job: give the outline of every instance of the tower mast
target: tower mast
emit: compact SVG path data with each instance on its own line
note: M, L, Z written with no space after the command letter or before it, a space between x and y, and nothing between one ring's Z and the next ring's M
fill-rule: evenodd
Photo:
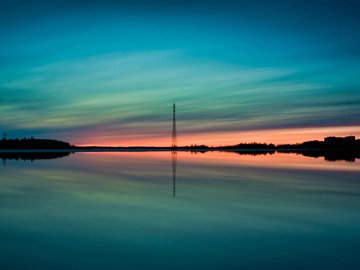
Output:
M172 134L172 138L171 147L173 148L177 148L177 139L176 122L176 107L174 102L173 105L173 117Z

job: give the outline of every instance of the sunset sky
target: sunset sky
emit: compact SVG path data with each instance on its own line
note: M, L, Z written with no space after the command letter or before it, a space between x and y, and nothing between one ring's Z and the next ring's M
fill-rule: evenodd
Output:
M172 103L177 102L178 145L197 144L220 145L244 142L293 143L335 135L360 135L360 2L355 0L327 1L294 0L212 1L164 1L128 0L124 1L96 0L30 1L0 1L0 130L7 132L8 137L29 137L61 139L78 145L171 145Z

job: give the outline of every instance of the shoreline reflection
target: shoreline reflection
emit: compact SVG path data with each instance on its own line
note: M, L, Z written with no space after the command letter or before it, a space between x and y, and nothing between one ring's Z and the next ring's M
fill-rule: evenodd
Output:
M20 161L18 160L28 161L28 160L32 162L35 160L45 160L62 158L70 155L73 152L0 152L0 160L1 158L5 167L6 165L6 160L13 160Z

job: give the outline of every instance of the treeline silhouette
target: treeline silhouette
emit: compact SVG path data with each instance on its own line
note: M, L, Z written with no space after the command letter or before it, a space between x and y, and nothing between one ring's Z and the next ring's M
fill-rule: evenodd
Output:
M33 153L37 150L62 150L85 151L123 150L128 151L188 151L200 153L204 153L208 151L221 151L234 152L243 155L259 155L272 154L276 152L287 153L295 153L311 157L323 157L327 160L332 161L338 160L355 161L356 158L360 158L360 139L356 140L354 136L346 137L328 137L321 141L311 141L295 144L282 144L278 145L262 143L242 143L234 145L210 147L206 145L193 145L173 148L169 147L101 147L94 146L84 147L74 146L67 142L57 140L28 138L20 139L5 139L0 140L0 149L9 150L34 150ZM53 158L53 156L65 156L67 154L53 153L57 151L50 151L51 153L36 153L33 159L39 159L35 157L46 157ZM30 153L14 153L14 155L7 153L6 154L14 159L32 159Z
M72 149L73 147L70 143L57 140L45 139L36 139L32 137L33 138L15 139L4 139L0 140L0 149Z
M356 140L354 136L350 136L346 137L328 137L323 140L325 141L309 141L298 144L285 144L277 146L277 151L287 153L297 153L306 156L318 158L319 157L324 157L325 160L330 161L343 160L353 162L360 157L360 140L358 139Z
M207 151L229 151L237 153L241 155L259 155L274 154L275 152L286 153L295 153L315 158L324 157L325 160L330 161L343 160L353 162L360 157L360 139L356 140L354 136L349 136L347 137L328 137L321 141L314 140L296 144L283 144L275 146L274 144L256 143L243 143L235 145L227 146L209 147L205 145L192 145L188 147L192 151L206 152Z
M275 148L277 147L273 144L258 143L252 142L254 143L242 143L234 145L226 146L221 146L211 147L204 145L192 145L188 147L189 150L193 152L199 152L204 153L207 151L228 151L235 152L242 155L258 155L263 154L261 155L271 154L275 153Z
M311 141L307 141L302 143L296 144L285 144L279 145L275 148L280 149L315 149L320 150L333 149L356 150L360 150L360 141L358 138L356 141L355 136L350 136L346 137L327 137L322 141L316 141L318 140Z
M224 146L214 147L214 149L233 149L235 148L247 150L252 150L256 149L263 150L273 150L277 147L273 144L259 143L252 142L254 143L242 143L235 145L228 146Z

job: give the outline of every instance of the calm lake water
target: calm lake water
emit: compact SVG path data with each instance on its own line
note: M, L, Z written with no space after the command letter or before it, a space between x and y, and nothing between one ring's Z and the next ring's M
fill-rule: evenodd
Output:
M253 155L241 155L234 153L202 153L139 152L135 153L77 153L60 159L27 161L6 160L6 166L1 165L0 188L0 269L168 269L360 269L360 163L342 161L330 162L320 158L312 158L294 154Z

